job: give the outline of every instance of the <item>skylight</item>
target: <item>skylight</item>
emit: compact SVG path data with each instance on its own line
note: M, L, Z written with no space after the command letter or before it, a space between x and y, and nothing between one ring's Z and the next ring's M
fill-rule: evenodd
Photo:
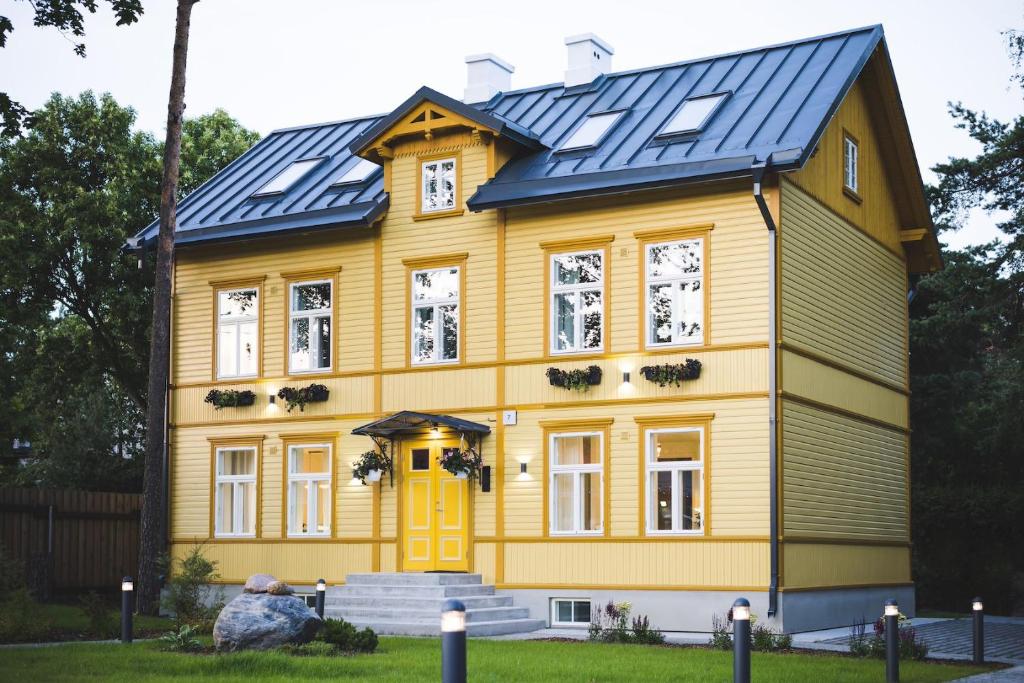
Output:
M301 160L294 162L280 173L251 195L257 197L283 193L299 180L316 165L321 161L321 158L315 158Z
M338 179L332 185L339 185L362 182L374 173L381 166L365 159L359 159L358 163L349 169Z
M657 134L660 136L675 135L700 132L727 96L727 92L703 96L687 99L664 128Z
M623 112L619 111L590 115L572 134L559 149L562 151L592 147L598 143L616 122Z

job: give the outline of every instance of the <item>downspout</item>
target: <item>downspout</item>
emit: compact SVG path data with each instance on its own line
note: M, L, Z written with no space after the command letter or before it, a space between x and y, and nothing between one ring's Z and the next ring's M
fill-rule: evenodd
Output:
M777 276L777 226L762 192L762 182L770 164L770 160L763 162L756 162L752 165L753 177L753 195L768 231L769 284L768 291L769 325L768 329L769 345L768 369L769 407L769 485L770 489L769 510L770 575L768 616L773 617L777 613L779 574L779 550L777 445L778 429L777 402L777 318L776 314L777 300L776 292Z

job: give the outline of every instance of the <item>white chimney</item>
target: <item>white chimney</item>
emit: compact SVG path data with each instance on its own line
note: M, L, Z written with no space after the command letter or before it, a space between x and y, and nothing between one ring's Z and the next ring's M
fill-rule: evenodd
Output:
M611 60L614 50L611 45L592 33L586 33L565 38L565 43L568 47L568 67L565 73L565 88L589 83L601 74L608 73L611 69Z
M513 66L491 53L467 56L465 60L467 67L467 83L464 93L464 102L469 103L485 102L498 92L510 91L511 87L511 74L515 71Z

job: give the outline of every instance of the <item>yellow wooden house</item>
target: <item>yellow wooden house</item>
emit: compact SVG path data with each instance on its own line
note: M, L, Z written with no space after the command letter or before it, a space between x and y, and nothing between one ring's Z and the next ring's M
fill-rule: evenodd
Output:
M570 37L564 83L511 90L512 66L489 54L467 58L469 79L463 101L424 87L386 115L275 131L181 202L176 242L169 445L169 541L176 556L201 543L231 587L265 571L307 590L322 576L331 589L337 614L372 625L377 602L357 602L360 585L461 586L444 594L492 597L491 608L514 606L515 612L478 615L476 622L585 627L593 607L624 599L662 630L705 630L742 595L757 614L790 632L873 619L889 596L913 613L908 474L908 275L941 267L921 180L881 27L876 26L735 53L627 72L611 72L612 47L592 34ZM382 449L393 467L377 480L353 478L353 468L364 452ZM483 466L464 479L440 467L452 454L479 454ZM135 239L140 249L154 242L156 223Z

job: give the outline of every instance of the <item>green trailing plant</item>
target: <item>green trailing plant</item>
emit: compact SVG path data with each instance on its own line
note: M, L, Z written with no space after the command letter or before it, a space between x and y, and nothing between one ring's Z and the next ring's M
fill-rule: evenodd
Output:
M276 395L287 403L287 411L290 412L297 406L302 413L306 404L327 401L329 397L329 390L324 384L312 384L303 388L283 387Z
M331 645L341 652L352 653L369 653L375 651L378 645L378 637L372 629L366 628L360 630L345 620L328 618L323 621L323 625L316 639Z
M369 450L360 455L359 459L354 463L353 470L353 477L359 479L363 485L367 485L367 478L370 472L376 470L381 472L381 476L391 471L392 467L392 463L386 452L387 448L386 444L381 443L380 450Z
M87 633L92 636L104 639L114 637L117 631L117 624L112 615L109 603L105 600L95 591L90 591L80 598L80 608L87 620Z
M446 448L442 450L442 454L438 459L440 467L454 475L465 473L470 479L477 478L483 465L483 459L477 450L471 447L461 447L457 448Z
M215 621L224 604L222 590L211 585L221 576L217 570L217 562L206 558L202 544L192 547L180 560L169 560L165 558L163 562L165 573L169 575L166 592L162 600L163 607L174 614L175 622L179 627L187 625L194 627L200 633L211 633Z
M621 602L617 603L609 601L605 607L596 613L588 629L588 639L597 642L643 644L660 644L664 642L664 635L658 630L651 628L648 616L640 615L630 618L632 606L630 602Z
M204 401L213 405L217 411L226 407L245 407L254 405L256 399L256 395L253 391L247 390L224 390L212 389L205 397Z
M684 363L674 364L665 364L642 367L640 371L646 380L655 383L661 388L669 385L680 386L683 381L694 380L700 377L702 366L701 361L694 359L687 359Z
M546 372L550 385L580 392L586 391L591 386L595 386L601 383L603 372L599 366L593 365L586 367L566 371L555 367L549 367Z
M194 626L186 624L181 626L176 630L170 630L159 638L160 648L165 651L180 652L195 652L202 649L201 642L197 639L198 631Z

